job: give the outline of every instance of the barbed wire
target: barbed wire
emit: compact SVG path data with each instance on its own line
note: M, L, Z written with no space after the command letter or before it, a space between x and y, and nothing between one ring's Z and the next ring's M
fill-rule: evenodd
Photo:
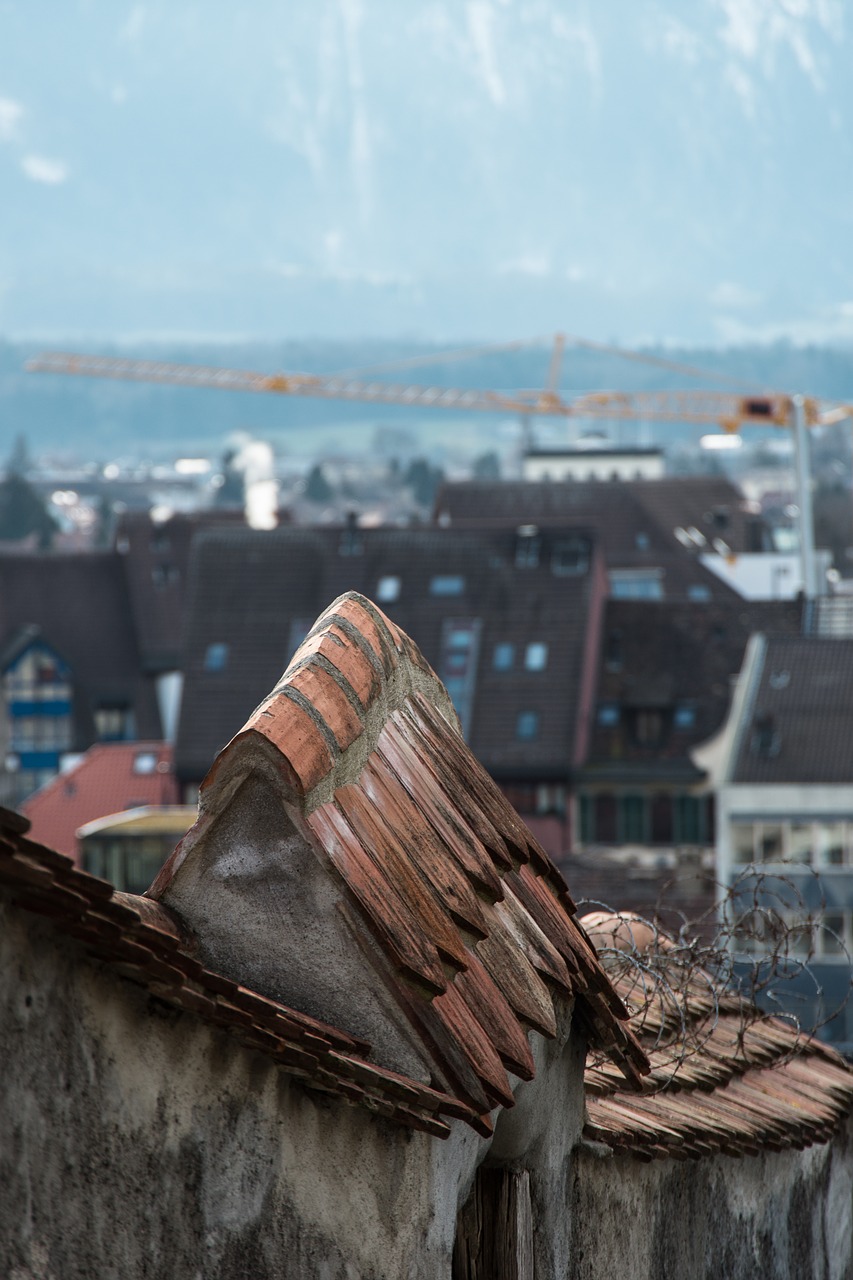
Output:
M716 884L715 904L694 917L666 902L675 880L663 886L651 914L615 909L601 900L581 898L578 905L581 918L653 1064L649 1088L656 1090L677 1085L679 1075L713 1076L715 1060L737 1060L741 1069L771 1061L783 1062L795 1057L809 1038L843 1012L853 989L853 968L845 938L826 921L827 905L820 876L811 868L797 862L795 874L747 867L733 884ZM814 962L829 954L840 969L847 965L847 981L842 998L829 1008ZM604 1054L592 1053L587 1068L604 1079L613 1074Z

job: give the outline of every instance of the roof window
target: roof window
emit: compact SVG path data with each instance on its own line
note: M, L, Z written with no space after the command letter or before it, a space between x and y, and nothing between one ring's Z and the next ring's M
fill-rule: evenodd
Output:
M390 575L381 577L378 581L376 592L376 598L379 603L393 603L399 599L401 587L401 580L399 576Z
M695 725L696 715L696 709L694 705L689 703L684 703L676 706L673 718L673 724L676 729L690 729Z
M616 569L609 571L610 596L615 599L658 600L663 599L663 571L657 568L640 570Z
M492 661L492 666L495 671L506 672L513 668L515 656L515 647L512 643L506 642L500 642L494 646Z
M230 645L224 642L213 642L208 645L205 653L204 664L204 671L212 673L217 673L222 671L227 667Z
M143 775L149 775L157 772L157 765L158 761L156 753L152 752L137 752L134 758L133 765L133 773Z
M534 642L527 645L525 651L524 665L526 670L538 672L546 669L548 658L548 644L543 642Z
M431 578L429 591L432 596L443 597L462 595L465 588L465 579L460 575L438 575Z
M520 741L533 741L538 737L539 731L539 714L537 711L527 710L519 713L516 722L516 739Z

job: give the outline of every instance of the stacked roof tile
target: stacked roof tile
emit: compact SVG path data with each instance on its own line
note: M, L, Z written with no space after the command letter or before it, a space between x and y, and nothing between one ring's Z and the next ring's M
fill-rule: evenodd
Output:
M599 911L582 918L602 954L617 991L632 1010L632 1023L649 1055L651 1070L640 1093L627 1094L620 1076L604 1060L592 1058L586 1068L587 1116L584 1137L645 1160L668 1157L681 1160L716 1153L738 1156L765 1150L799 1149L831 1138L853 1106L853 1071L831 1047L800 1032L792 1022L765 1015L734 992L720 991L711 975L677 955L668 937L635 916L609 916Z
M202 791L199 821L168 861L146 898L136 898L74 868L69 860L27 838L27 819L0 809L0 888L22 907L47 917L114 971L181 1010L231 1034L305 1083L435 1135L446 1136L448 1118L461 1117L484 1135L492 1131L488 1111L513 1104L513 1078L529 1079L535 1070L527 1033L555 1034L559 1009L574 1000L574 1020L586 1028L596 1053L587 1070L587 1137L644 1159L802 1146L829 1137L853 1103L853 1074L832 1051L772 1019L759 1019L733 996L717 993L707 974L688 982L683 1024L663 999L637 1002L636 965L606 971L576 915L565 882L462 741L445 691L410 639L364 598L350 594L336 601L313 628L275 689L215 762ZM429 1085L372 1062L369 1044L215 971L202 961L203 943L161 900L239 785L242 767L256 768L272 764L282 798L314 855L339 888L344 919L391 990L434 1067ZM618 957L623 941L599 919L590 920L606 957Z
M221 793L233 795L242 756L252 769L255 749L270 751L299 828L344 893L353 930L379 943L365 952L380 959L382 974L419 1037L428 1047L437 1078L467 1107L475 1127L489 1131L488 1110L514 1101L508 1072L527 1080L534 1074L527 1029L555 1035L558 999L576 999L575 1016L634 1083L647 1064L626 1024L627 1017L575 915L575 909L562 877L463 742L447 693L412 641L365 598L350 592L336 601L320 618L276 687L218 759L202 787L199 823L178 847L149 892L167 900L171 883L218 811Z
M28 820L18 814L0 807L0 887L20 907L49 919L57 930L83 943L88 953L108 966L109 970L140 985L161 1000L231 1034L247 1047L268 1055L286 1071L316 1090L341 1096L413 1128L444 1136L450 1131L442 1116L468 1115L454 1098L365 1060L370 1047L350 1035L267 998L203 966L194 957L196 942L173 912L147 898L118 892L112 885L74 867L72 860L27 838Z

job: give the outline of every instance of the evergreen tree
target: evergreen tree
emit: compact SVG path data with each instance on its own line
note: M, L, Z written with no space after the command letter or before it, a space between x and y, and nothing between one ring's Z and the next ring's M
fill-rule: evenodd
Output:
M41 550L48 549L59 526L49 512L45 503L33 487L22 475L10 470L5 480L0 485L0 540L20 540L34 533L38 535L38 545Z
M305 494L310 500L318 502L327 502L333 495L334 491L327 479L320 464L315 464L312 468L306 481Z

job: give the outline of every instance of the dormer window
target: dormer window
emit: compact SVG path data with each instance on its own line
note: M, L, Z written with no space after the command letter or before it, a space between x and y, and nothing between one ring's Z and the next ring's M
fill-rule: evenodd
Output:
M540 545L539 531L536 525L521 525L516 531L515 564L516 568L534 568L539 565Z
M551 571L557 576L572 576L584 574L588 571L591 549L589 539L581 537L573 537L556 542L553 548L551 558Z

